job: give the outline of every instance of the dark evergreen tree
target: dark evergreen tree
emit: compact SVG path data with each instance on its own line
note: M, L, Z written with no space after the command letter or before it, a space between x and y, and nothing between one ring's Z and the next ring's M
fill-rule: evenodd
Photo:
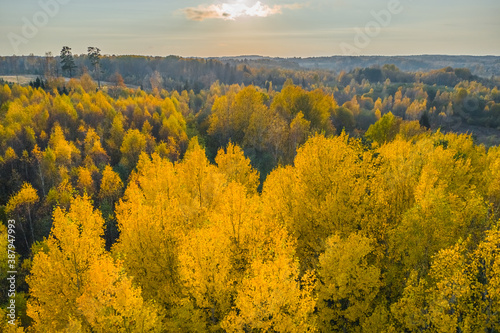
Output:
M93 67L94 67L94 71L97 75L98 85L99 89L101 88L100 81L101 70L100 67L100 57L101 57L100 53L100 49L96 47L88 47L88 56Z
M61 51L60 56L62 67L63 72L65 71L70 74L68 75L72 78L73 72L76 68L76 67L73 56L71 50L71 48L67 46L64 46Z
M429 118L428 113L426 110L422 115L419 122L421 124L419 125L428 129L432 128L431 127Z

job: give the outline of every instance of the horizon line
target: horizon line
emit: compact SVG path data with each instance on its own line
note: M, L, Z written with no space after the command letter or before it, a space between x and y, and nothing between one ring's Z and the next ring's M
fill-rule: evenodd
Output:
M208 59L231 58L244 58L246 57L251 58L284 59L307 59L322 58L343 57L347 58L378 57L382 57L386 58L393 57L408 57L431 56L460 57L500 57L500 54L497 55L493 54L450 54L438 53L408 54L395 54L391 55L373 54L348 55L342 54L323 55L313 56L274 56L254 54L227 55L219 56L194 56L178 55L174 54L166 55L126 54L116 54L101 54L101 56L106 57L137 56L135 57L149 57L158 58L177 57L189 59ZM40 57L46 57L46 55L35 54L31 53L26 55L25 54L19 55L14 54L10 55L0 55L0 57L27 57L31 56ZM86 53L73 53L74 56L88 55ZM53 54L53 58L59 56L59 54Z

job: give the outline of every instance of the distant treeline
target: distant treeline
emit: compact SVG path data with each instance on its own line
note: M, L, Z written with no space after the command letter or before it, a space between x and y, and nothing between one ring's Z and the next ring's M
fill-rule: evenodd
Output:
M197 93L202 89L207 89L216 81L227 84L254 84L262 87L269 86L271 82L279 87L283 85L288 77L295 81L311 84L320 80L318 74L308 70L300 71L285 69L252 69L243 62L239 64L229 64L215 59L183 58L175 56L163 57L128 56L102 56L100 60L101 77L103 81L113 81L116 72L122 76L126 84L138 86L146 90L151 90L155 84L150 83L152 79L159 84L159 88L179 91L192 89ZM30 55L32 56L22 56L0 57L0 75L38 75L42 77L68 75L62 72L60 57L43 57ZM72 77L78 77L87 72L92 74L93 68L87 55L74 55L74 61L76 69ZM329 75L323 79L333 80L333 73L324 73Z
M353 70L357 68L376 67L381 67L387 64L394 64L403 71L412 72L425 72L450 66L454 68L468 68L473 74L481 77L490 78L493 76L500 76L500 57L494 56L461 56L439 55L416 55L414 56L339 56L307 58L272 58L252 56L246 56L231 58L217 58L223 61L233 64L242 61L246 61L252 66L278 67L294 69L315 69L332 70L337 72Z
M305 88L324 86L349 85L352 79L359 83L367 79L370 83L383 82L388 79L395 83L416 83L421 82L432 85L454 86L463 80L480 82L486 86L493 87L499 83L495 76L500 76L500 57L462 57L440 56L388 57L343 57L292 59L254 57L220 58L185 58L174 56L162 57L128 56L101 56L100 61L101 80L113 82L117 72L122 76L126 84L138 86L146 90L152 90L154 85L167 90L194 90L196 94L203 89L207 89L214 83L256 85L267 89L272 85L274 89L280 90L288 78ZM60 56L18 56L0 57L0 75L38 75L43 78L49 76L63 76ZM90 57L83 55L74 55L75 70L71 76L78 77L87 72L96 77ZM451 68L464 68L456 71Z

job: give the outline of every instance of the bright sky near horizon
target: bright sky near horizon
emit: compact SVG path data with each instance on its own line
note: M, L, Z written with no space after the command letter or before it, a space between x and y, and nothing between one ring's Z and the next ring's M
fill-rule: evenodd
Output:
M145 0L141 1L127 0L116 1L106 0L0 0L0 55L29 54L42 55L49 51L58 55L63 45L71 47L74 54L86 53L88 45L99 47L103 54L172 55L203 57L216 56L257 55L291 57L327 56L348 54L365 55L456 54L481 55L500 55L500 0L418 0L313 0L300 2L295 0Z

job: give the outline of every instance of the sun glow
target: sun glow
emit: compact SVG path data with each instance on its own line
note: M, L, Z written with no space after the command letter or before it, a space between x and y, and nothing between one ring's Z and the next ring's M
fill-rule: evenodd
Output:
M206 5L201 5L197 7L192 7L184 9L183 11L188 19L199 21L207 19L213 19L234 20L241 17L265 17L282 13L282 8L293 9L297 9L303 6L298 4L280 5L275 5L271 7L262 3L261 1L258 1L254 4L249 6L240 0L240 1L229 3L225 3Z
M250 7L245 4L240 3L232 4L222 4L222 8L221 8L223 12L229 14L228 18L233 20L239 17L244 16L248 16L265 17L271 15L276 14L281 12L281 8L278 6L271 7L264 5L259 1Z

